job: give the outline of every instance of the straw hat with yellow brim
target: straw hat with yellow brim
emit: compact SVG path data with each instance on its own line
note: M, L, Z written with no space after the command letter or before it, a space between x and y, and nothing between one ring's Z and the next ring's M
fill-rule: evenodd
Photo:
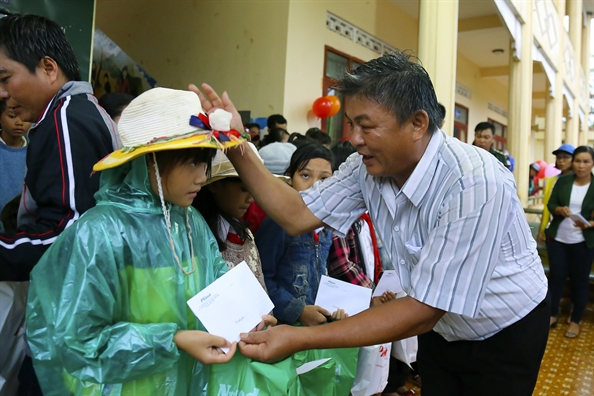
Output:
M240 177L228 158L222 151L218 151L215 157L212 162L211 175L205 183L203 183L203 186L220 180L225 178L234 177ZM250 142L247 142L246 145L248 145L263 164L265 160L263 160L254 144ZM288 179L288 177L281 175L273 175L282 180Z
M231 113L218 109L209 116L203 114L199 98L194 92L164 88L154 88L143 93L133 100L124 110L118 123L118 132L123 145L121 149L113 152L94 165L93 170L100 171L119 166L135 158L148 153L167 150L174 150L190 148L207 148L224 149L236 146L247 140L240 132L230 129Z

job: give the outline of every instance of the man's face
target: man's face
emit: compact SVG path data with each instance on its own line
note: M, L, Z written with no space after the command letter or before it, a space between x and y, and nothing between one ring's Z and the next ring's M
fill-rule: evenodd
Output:
M369 174L373 176L387 176L401 178L404 174L407 178L416 165L414 157L417 153L413 136L413 126L412 121L405 122L402 126L398 125L396 117L390 113L387 109L373 101L364 98L350 97L345 106L345 115L350 126L350 141L360 154Z
M475 131L475 136L474 134L475 140L475 145L485 150L489 151L492 145L494 140L493 137L493 132L489 127L488 129L477 131Z
M45 70L39 67L35 68L35 73L31 73L24 65L13 60L8 57L3 49L0 49L0 100L6 100L7 107L13 111L21 120L28 122L36 122L39 118L52 98L55 94L56 89L52 87L50 79Z

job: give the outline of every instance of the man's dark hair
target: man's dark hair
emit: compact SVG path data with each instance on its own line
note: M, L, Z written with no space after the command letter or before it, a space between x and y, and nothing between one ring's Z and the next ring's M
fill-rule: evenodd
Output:
M267 126L269 130L276 128L277 123L278 124L287 124L287 120L280 114L276 114L269 116L267 120Z
M309 128L305 135L306 136L318 142L323 145L328 145L331 143L331 139L329 135L318 128Z
M495 133L495 127L493 123L489 122L479 122L481 123L477 124L474 131L477 132L482 131L487 129L491 129L493 136Z
M261 129L259 124L255 123L247 123L243 126L248 129L249 129L253 127L258 127L256 128Z
M420 64L413 61L414 57L410 54L397 51L365 63L353 71L345 73L335 86L338 91L349 97L358 97L373 101L387 109L394 115L400 127L417 112L423 110L428 114L429 120L428 130L432 133L440 126L442 119L433 85L427 72Z
M26 14L12 14L0 19L0 49L4 50L7 57L25 66L31 73L35 73L40 61L45 57L52 58L57 64L62 72L69 81L80 81L81 79L77 60L73 49L61 28L58 24L42 16Z
M104 95L99 98L98 102L100 106L104 108L111 118L114 119L118 116L121 116L122 111L125 109L134 98L133 96L129 94L116 92L112 92Z
M442 122L445 119L446 115L446 110L445 106L444 106L440 103L438 103L438 106L440 111L440 115L442 119Z

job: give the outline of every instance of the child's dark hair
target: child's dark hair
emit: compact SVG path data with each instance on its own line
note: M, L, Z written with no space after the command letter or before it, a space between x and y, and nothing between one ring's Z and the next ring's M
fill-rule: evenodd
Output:
M160 175L163 177L167 176L169 172L177 166L177 165L186 163L192 160L195 163L207 163L206 172L207 178L210 174L211 170L211 165L216 153L216 149L210 148L187 148L189 149L167 150L155 152ZM153 157L151 153L148 156L152 162Z
M308 130L305 135L310 138L318 142L323 145L330 145L331 143L331 137L320 129L316 127L308 129Z
M330 149L333 155L334 160L333 163L333 171L337 171L340 166L350 155L356 152L355 147L348 141L341 141L343 142L338 142L331 147Z
M292 143L294 146L299 147L305 144L312 143L316 142L314 140L298 132L294 132L289 136L288 143Z
M291 158L290 163L285 175L291 177L296 173L304 169L308 164L310 160L319 158L326 160L332 165L333 157L331 152L328 148L316 142L314 143L309 143L297 148Z
M260 147L263 147L268 144L276 142L282 142L284 135L289 136L289 134L285 129L279 128L273 128L264 138L261 142Z
M6 101L4 100L0 100L0 115L2 115L6 109L7 108Z
M239 219L237 219L222 212L211 191L205 186L198 193L192 204L202 215L214 235L221 252L227 250L226 240L222 240L219 236L220 227L219 216L226 220L242 240L246 241L251 238L248 228L250 224ZM241 183L241 179L236 177L227 177L213 183Z
M99 98L98 102L100 106L104 108L111 118L114 119L118 116L121 116L122 111L127 107L134 98L132 95L124 93L117 92L113 92L104 95Z

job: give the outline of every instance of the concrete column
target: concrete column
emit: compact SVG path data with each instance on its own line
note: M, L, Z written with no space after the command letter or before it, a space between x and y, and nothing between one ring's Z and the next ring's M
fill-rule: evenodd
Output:
M557 66L558 71L556 74L555 81L551 83L555 85L555 97L548 98L546 108L545 145L544 159L548 164L554 161L553 151L559 147L563 139L563 71L563 56L565 45L565 40L566 36L563 31L563 18L565 7L565 0L559 0L557 4L560 11L558 14L558 26L560 30L556 33L559 40L559 46L560 50L557 59L553 60Z
M579 145L578 138L579 140L579 129L580 127L579 116L577 113L577 102L574 106L574 110L572 116L568 116L566 119L565 137L564 142L569 143L575 146Z
M515 158L514 175L516 180L518 196L525 207L528 201L528 190L529 168L530 161L529 154L531 139L532 109L532 76L533 72L532 49L533 38L532 27L533 12L528 12L522 28L521 61L511 56L510 60L509 99L508 127L509 135L508 141L510 154Z
M582 6L583 0L567 0L567 10L569 18L569 35L575 51L576 55L576 61L581 60L581 56L580 56L582 48L581 42L582 38Z
M590 57L591 53L590 48L591 20L592 15L588 13L582 25L581 50L581 63L585 73L586 73L586 78L589 79L590 63ZM578 145L588 145L589 123L588 117L589 109L589 102L585 104L586 114L585 122L581 126L578 138Z
M576 62L580 61L581 65L582 37L582 0L567 0L567 11L569 18L569 36L575 52ZM567 117L566 128L565 142L575 145L578 145L580 127L579 116L579 108L581 104L581 98L579 94L579 83L574 88L575 95L573 109L574 109L573 114ZM578 82L579 80L579 76L582 74L578 74Z
M453 116L455 104L456 67L457 47L458 11L458 0L438 1L420 0L419 23L419 35L418 50L419 58L432 80L438 100L446 109L446 117L444 129L450 136L453 132Z
M581 49L580 53L581 63L584 70L588 75L590 67L589 65L590 61L590 36L591 22L592 14L587 14L581 25L582 30L581 39Z

